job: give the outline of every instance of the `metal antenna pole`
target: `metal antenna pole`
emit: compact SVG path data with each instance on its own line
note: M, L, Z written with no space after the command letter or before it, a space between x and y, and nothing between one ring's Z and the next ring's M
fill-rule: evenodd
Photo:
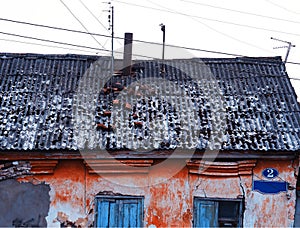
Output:
M285 62L286 64L290 51L291 47L295 47L295 45L292 45L290 41L288 44L288 49L286 55Z
M112 48L111 53L111 73L113 77L114 73L114 6L111 6L111 18L112 16L111 21L112 19L111 27L112 31L111 32L111 50Z
M165 56L165 26L162 22L160 25L161 26L161 30L163 33L163 44L162 59L162 63L163 61L162 67L162 71L164 74L165 70L164 62Z
M271 37L272 40L274 40L288 44L288 46L285 46L275 47L272 49L287 48L287 51L286 56L284 62L285 63L287 62L290 51L292 47L297 47L290 42L286 41L285 41L275 38Z
M109 12L108 16L108 20L109 26L108 30L111 30L111 76L115 75L114 74L114 8L115 7L111 6L112 3L110 2L102 2L110 5L110 6L110 10L104 10L105 12Z

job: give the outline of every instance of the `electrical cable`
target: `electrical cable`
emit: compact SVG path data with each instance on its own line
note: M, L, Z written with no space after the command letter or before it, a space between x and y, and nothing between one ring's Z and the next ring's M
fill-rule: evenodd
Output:
M0 31L0 35L1 34L12 36L23 38L36 40L40 41L53 43L58 44L66 45L70 46L83 48L95 50L100 51L110 51L106 49L97 48L81 45L72 44L64 42L56 41L45 39L39 38L28 36L21 35L13 33L9 33Z
M246 45L257 48L257 49L262 50L267 52L271 52L269 50L261 48L262 47L257 46L242 40L236 38L236 37L229 35L214 28L208 25L193 17L187 16L188 17L199 23L213 31L231 39ZM153 4L165 9L169 11L171 11L175 13L179 13L180 15L180 12L172 10L172 9L166 7L154 2L150 0L145 0Z
M69 12L78 22L78 24L79 22L81 26L89 33L88 29L86 27L79 19L72 11L63 1L64 0L60 0L60 1ZM90 34L91 36L95 41L97 43L103 48L105 49L105 47L91 34Z
M90 14L101 26L102 24L102 26L105 30L109 32L109 31L104 25L95 15L86 5L87 4L84 4L82 0L79 0L79 1L83 6ZM122 45L122 43L118 40L120 39L116 39L119 44ZM104 45L105 47L105 44Z
M197 18L205 20L212 21L220 23L233 25L236 26L249 28L253 29L266 31L270 32L274 32L284 34L296 36L300 36L300 34L299 33L285 32L278 30L271 29L260 27L243 24L241 24L233 22L226 21L215 19L203 17L195 15L191 15L186 13L180 13L178 12L176 13L169 10L160 9L158 8L140 5L138 4L130 3L118 0L113 0L116 2L118 2L122 4L130 5L143 8L159 11L164 12L180 15L185 16Z
M63 42L55 41L44 39L33 37L26 36L15 34L3 32L0 31L0 34L8 35L13 36L30 39L46 42L50 42L52 43L65 45L84 48L95 50L99 50L99 48L96 48L87 46L72 44ZM238 73L248 73L252 74L257 75L257 72L245 71L241 71L231 68L225 68L221 67L223 68L215 68L218 69L225 70ZM263 76L279 77L277 75L263 74L259 74ZM138 55L138 56L146 58L152 58L153 60L153 57L141 55ZM198 61L194 60L187 60L195 63L199 63ZM100 49L103 51L110 52L110 50L104 49ZM26 43L28 42L16 41L14 42ZM296 80L300 80L300 79L294 78L291 79ZM40 45L45 46L41 44L36 44L36 45ZM29 44L33 44L35 43L31 43ZM11 41L13 40L8 40ZM53 46L56 47L58 46ZM79 50L82 51L84 50ZM121 53L123 52L118 52ZM75 50L77 50L76 48Z
M107 27L99 20L87 6L88 5L84 4L82 0L78 0L82 5L90 14L106 31L108 31Z
M45 28L58 30L77 33L90 35L99 36L110 38L112 37L107 35L96 33L87 32L76 30L63 28L61 27L57 27L39 24L20 21L4 18L0 18L0 20L15 23L23 24L31 26L41 27ZM209 53L225 55L237 57L246 56L246 55L232 53L216 51L189 47L176 45L166 44L166 47L170 47L177 48L194 51L205 52ZM162 45L162 43L157 42L153 42L135 39L132 41L136 42L150 44L158 45ZM300 63L288 61L287 63L291 64L300 65ZM124 40L124 38L122 37L114 37L115 39L119 39ZM92 49L100 51L96 48L92 48ZM18 36L20 35L15 35ZM25 37L28 38L30 37Z
M236 10L223 7L216 6L208 4L201 3L193 1L187 0L179 0L181 1L197 5L199 5L214 8L227 11L234 12L242 14L251 15L251 16L260 17L273 20L282 21L292 23L300 24L300 21L289 20L287 19L273 17L259 14L247 12L245 11Z
M56 41L45 39L34 37L22 35L11 33L4 32L0 31L0 34L9 35L7 36L12 36L29 39L52 43L64 45L75 47L77 47L89 49L99 51L111 52L111 50L98 48L82 45L73 44L64 42ZM134 54L134 56L146 58L151 59L158 59L153 57L138 54ZM123 52L119 51L114 51L117 53L123 54ZM96 54L98 54L97 52Z
M57 27L39 24L20 21L4 18L0 18L0 20L14 23L25 24L25 25L41 27L51 29L59 30L69 32L79 33L84 34L97 36L101 36L105 37L110 38L110 36L102 34L97 33L93 33L76 30L63 28L61 27ZM182 49L194 51L204 52L216 54L226 55L230 56L239 57L246 56L246 55L224 52L209 50L189 47L176 45L166 44L167 47L179 48ZM53 42L48 40L44 39L30 37L28 36L24 36L16 34L0 32L3 34L21 37L25 38L38 40L48 42ZM162 45L162 43L157 42L153 42L141 40L134 39L133 41L142 43L158 45ZM99 51L99 49L80 45L80 46L72 44L72 46L77 47L81 47L95 50ZM300 63L298 62L287 61L288 64L300 65ZM55 43L60 44L64 44L68 45L67 43L57 42ZM136 55L139 56L149 58L153 58L148 56ZM124 38L120 37L116 37L114 38L124 40ZM106 49L101 49L101 51L105 50L106 51L110 51Z
M7 35L17 36L19 37L37 40L45 42L49 42L58 44L69 45L76 47L89 48L89 49L98 50L98 48L96 48L85 46L78 45L61 42L54 41L42 39L31 37L24 36L13 34L6 33L0 32L1 33ZM85 50L73 49L63 47L47 45L40 44L28 42L14 40L6 39L0 39L1 40L21 43L33 45L48 46L52 47L65 49L70 50L74 50L78 51L94 53L94 52L89 51ZM246 73L256 75L258 75L259 74L257 72L253 72L248 70L247 71L243 70L237 70L232 68L224 67L214 67L212 66L210 67L219 70L224 70L230 72L234 72L239 74L242 73ZM286 77L288 76L283 76L273 75L261 73L259 75L264 77L277 77L275 78L282 77ZM300 78L288 77L291 80L300 81ZM188 60L195 63L199 63L198 61L192 60ZM242 77L234 77L231 79L244 78ZM140 56L143 57L147 58L151 58L153 57L145 56ZM102 50L104 51L111 52L108 50L104 50L106 49Z
M283 7L283 6L273 2L269 0L264 0L267 2L282 9L291 13L293 13L299 15L300 13L289 9L285 7Z
M112 37L109 35L100 34L96 33L87 32L78 30L70 29L59 27L44 25L40 24L32 23L21 21L15 20L4 18L0 18L1 21L3 21L15 23L27 25L39 27L58 30L69 32L71 32L83 34L96 36L100 36L110 38ZM124 38L120 38L118 39L122 39Z
M96 52L89 51L87 50L79 49L75 49L63 47L59 46L51 45L42 44L30 42L21 41L17 40L8 39L4 39L0 38L0 40L10 42L20 43L25 44L34 45L46 47L57 48L64 49L68 50L77 51L83 52L96 54Z
M45 39L34 37L17 34L13 33L9 33L0 31L0 35L1 34L12 36L29 39L36 40L40 41L53 43L57 44L70 46L83 48L99 51L111 52L110 50L106 49L102 49L88 46L73 44L64 42L56 41ZM170 45L166 45L166 46L178 48L181 48L189 50L199 51L217 54L227 55L237 57L242 57L246 55L241 55L230 53L214 51L207 50L203 49L191 48L182 46ZM151 59L157 59L158 61L158 58L156 58L149 56L137 54L132 54L137 57L141 57ZM159 43L136 40L136 42L142 42L146 43L159 44ZM300 63L296 62L289 62L289 61L285 63L289 63L288 64L300 65ZM123 54L123 52L119 51L114 51L117 53Z
M3 18L0 18L0 20L9 22L23 24L33 26L41 27L51 29L59 30L68 32L72 32L77 33L91 35L96 36L100 36L104 37L111 38L111 36L105 35L103 34L86 32L77 30L69 29L58 27L51 26L38 24L20 21ZM243 55L228 53L216 51L212 51L203 49L199 49L195 48L180 46L176 45L166 44L167 47L179 48L189 50L196 51L207 52L216 54L220 54L232 56L243 56ZM132 41L136 42L150 44L157 45L161 45L163 44L158 42L154 42L139 40L135 39ZM116 36L113 38L124 40L124 38L122 37L116 37Z
M300 78L289 78L289 79L297 81L300 81Z
M300 63L296 62L287 61L286 63L290 64L299 65L300 65Z

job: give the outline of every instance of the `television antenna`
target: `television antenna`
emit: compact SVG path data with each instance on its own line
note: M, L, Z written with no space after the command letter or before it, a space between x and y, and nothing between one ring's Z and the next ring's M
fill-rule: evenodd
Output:
M112 31L111 32L111 74L113 77L114 71L114 7L111 2L104 2L102 3L107 3L109 6L109 10L103 10L109 13L108 17L108 21L109 25L108 30Z
M287 48L287 51L286 56L284 62L285 63L287 62L290 51L292 47L297 47L290 42L282 40L272 37L271 38L271 39L277 41L282 42L287 44L287 46L281 46L272 48L274 49Z

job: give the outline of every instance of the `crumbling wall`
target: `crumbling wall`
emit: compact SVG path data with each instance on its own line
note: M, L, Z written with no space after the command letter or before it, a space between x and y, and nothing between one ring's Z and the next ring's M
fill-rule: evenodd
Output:
M18 177L26 175L30 175L30 172L31 168L29 162L21 161L12 161L10 162L5 162L1 164L0 165L0 181L4 180Z
M293 227L296 202L296 193L295 188L297 179L295 175L295 171L298 167L297 163L293 161L277 161L259 160L257 165L254 169L253 180L262 180L266 179L262 175L262 171L266 168L274 168L278 170L279 174L277 178L271 180L278 181L286 181L289 187L287 192L281 192L277 194L263 194L259 192L252 190L252 182L244 183L245 187L245 193L246 197L244 217L244 227Z
M191 227L193 219L193 209L194 197L244 199L244 208L243 225L247 227L259 227L274 226L291 227L294 219L295 203L295 191L296 179L294 171L298 166L291 161L277 160L258 160L248 174L244 169L238 169L233 172L231 163L217 163L213 168L214 172L208 171L204 174L192 172L192 167L188 166L168 177L168 172L178 165L176 161L170 165L152 169L147 173L138 173L129 172L101 174L90 173L83 161L77 160L64 160L59 162L53 174L41 174L33 176L36 180L46 182L51 188L47 187L48 204L49 208L49 194L51 199L50 208L44 215L48 214L47 218L42 220L48 227L62 227L66 226L79 227L88 227L93 225L95 216L95 210L94 200L97 194L104 195L108 194L117 195L144 196L144 226L149 227ZM267 168L278 169L279 175L274 181L286 181L290 186L289 191L276 194L263 194L252 189L253 180L263 180L262 171ZM12 227L12 221L28 221L32 217L21 218L18 213L18 217L10 218L10 223L4 223ZM6 217L7 208L11 207L1 206L2 198L0 198L0 213ZM39 208L32 203L27 203L35 209ZM6 198L5 193L0 192L1 197ZM29 177L24 177L28 182L32 182ZM250 163L242 163L252 167ZM27 214L26 208L21 210ZM6 190L10 189L6 183ZM35 216L34 222L38 221ZM11 199L12 204L16 203Z
M46 227L47 223L45 218L48 214L50 202L50 198L49 194L50 188L48 185L42 183L42 184L35 185L31 183L21 183L16 180L12 179L7 179L9 180L0 181L0 227Z

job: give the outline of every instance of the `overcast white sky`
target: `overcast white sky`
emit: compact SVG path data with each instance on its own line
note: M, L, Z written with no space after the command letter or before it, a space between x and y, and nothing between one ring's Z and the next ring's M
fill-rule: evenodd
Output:
M125 32L134 32L134 39L157 42L162 42L162 33L158 24L164 23L166 27L166 43L176 45L243 55L248 56L281 56L284 60L287 48L273 49L278 46L283 46L287 44L269 39L273 37L290 42L297 46L291 49L288 61L300 63L300 2L295 0L195 0L111 0L115 10L115 37L123 37ZM110 31L106 29L108 25L108 13L109 5L102 0L2 0L0 10L1 18L16 20L72 29L110 35ZM0 32L11 33L90 47L110 49L110 39L103 37L94 37L87 35L23 25L0 20ZM0 34L0 52L52 53L72 53L106 55L110 53L89 49L79 48ZM155 57L161 57L161 51L160 47L147 46L136 43L136 53ZM287 64L288 73L291 77L300 79L300 65ZM202 57L231 57L223 55L192 51L189 56ZM177 49L172 51L168 48L166 52L167 58L180 58L184 51ZM292 80L294 86L300 98L300 81ZM115 40L115 49L122 51L122 40ZM56 46L60 48L29 44L28 43Z

